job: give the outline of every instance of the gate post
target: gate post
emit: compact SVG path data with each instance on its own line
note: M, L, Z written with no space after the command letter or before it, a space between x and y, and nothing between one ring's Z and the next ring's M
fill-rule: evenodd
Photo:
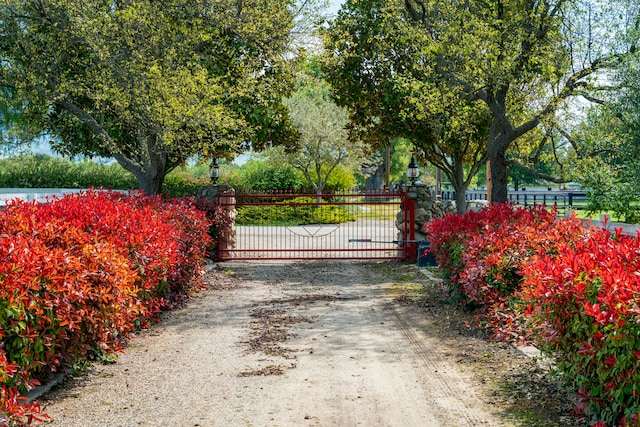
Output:
M423 227L434 218L438 218L442 217L449 212L455 212L455 203L450 201L443 202L439 200L433 200L429 187L423 184L415 184L410 186L402 196L403 200L401 210L398 214L396 224L399 231L399 235L398 239L402 244L406 259L416 260L418 256L417 252L418 242L426 240Z
M417 259L416 243L416 231L415 204L416 196L415 187L413 186L403 190L400 194L401 200L400 211L397 215L396 224L398 231L398 244L404 259L408 259L414 261Z
M223 260L231 258L231 252L236 246L236 240L235 219L237 215L236 207L235 190L230 186L226 184L210 184L199 189L196 195L197 198L206 200L210 204L217 208L221 208L223 212L215 212L215 209L207 209L208 219L213 221L212 227L217 234L216 236L212 235L215 240L215 250L216 259ZM224 216L220 218L220 213Z
M409 228L407 249L408 253L407 256L412 262L417 260L416 238L415 231L416 226L415 219L415 199L413 199L408 195L407 199L408 211L408 219L407 223Z

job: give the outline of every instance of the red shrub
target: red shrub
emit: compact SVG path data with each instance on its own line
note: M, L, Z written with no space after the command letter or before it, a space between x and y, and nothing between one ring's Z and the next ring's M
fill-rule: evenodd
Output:
M556 250L556 242L570 239L584 232L581 221L573 219L556 219L556 211L548 211L542 206L524 208L506 204L497 204L478 212L469 212L463 215L450 215L440 220L433 220L426 230L433 249L443 268L451 298L479 311L479 321L492 330L495 337L504 340L526 340L529 334L523 329L523 319L518 309L518 299L513 296L520 287L522 276L520 267L529 257L540 251L552 253Z
M26 398L19 393L17 389L10 387L0 386L0 425L5 426L30 426L34 421L39 422L47 420L51 418L42 412L40 404L36 401L29 403Z
M140 196L129 197L115 193L101 193L92 191L82 195L70 196L44 204L17 202L9 205L0 215L0 336L2 340L0 353L0 413L16 423L28 423L38 412L38 405L25 405L16 398L16 390L27 391L56 370L63 369L75 360L118 350L130 331L162 309L173 304L198 285L209 239L207 233L209 225L203 213L194 208L192 201L168 201Z
M203 262L206 257L212 241L209 232L211 224L206 213L198 208L193 198L173 199L166 200L154 197L146 197L137 199L155 210L162 220L173 225L170 237L177 242L175 259L168 272L169 296L174 303L201 285L201 277Z
M206 217L209 222L209 235L211 238L210 244L208 248L209 257L213 259L218 254L214 253L217 249L220 236L226 230L230 229L233 223L233 219L227 210L220 206L214 198L200 197L195 200L195 206L200 210L205 213Z
M113 192L90 191L80 196L72 195L38 207L36 213L38 220L45 222L54 219L59 219L99 239L105 239L126 253L133 268L138 271L140 281L138 285L147 310L142 320L157 313L161 309L169 307L193 286L197 286L209 239L206 233L209 225L203 214L195 208L192 200L164 199L139 194L129 196ZM32 209L32 205L21 204L22 208Z
M575 219L556 219L553 214L541 208L522 209L498 204L480 212L434 220L429 227L428 236L445 272L451 292L469 306L478 309L483 323L492 328L495 337L502 339L520 339L532 337L546 353L555 358L564 377L579 393L578 409L591 418L592 426L640 426L640 266L640 240L590 227Z
M21 368L40 378L46 377L47 372L55 371L62 361L71 361L85 356L92 346L109 347L117 349L143 308L137 296L137 274L130 267L122 252L106 241L99 241L61 221L33 222L33 218L12 212L0 218L0 227L6 235L0 241L0 280L0 303L4 309L0 311L4 348L12 362L19 362ZM12 230L11 224L21 223L18 230Z
M562 245L554 256L543 254L533 258L522 268L525 279L521 295L527 306L527 314L536 328L539 343L542 349L555 356L559 367L581 396L579 408L592 415L592 421L598 420L604 425L616 426L639 425L640 401L640 304L640 239L614 234L602 230L583 239Z

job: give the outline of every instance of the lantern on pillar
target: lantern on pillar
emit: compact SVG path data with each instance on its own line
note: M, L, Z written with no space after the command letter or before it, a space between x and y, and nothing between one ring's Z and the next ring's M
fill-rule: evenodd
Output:
M213 184L216 184L217 180L220 178L221 174L220 168L217 162L217 158L213 158L212 162L209 169L209 176Z
M420 174L419 166L418 165L415 160L414 156L412 156L411 160L408 166L406 173L412 185L414 185L416 181Z

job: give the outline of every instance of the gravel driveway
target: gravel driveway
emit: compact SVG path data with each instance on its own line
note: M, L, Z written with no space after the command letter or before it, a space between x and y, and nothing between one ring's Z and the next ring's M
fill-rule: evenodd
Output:
M435 325L426 320L415 307L400 304L396 298L407 283L400 285L388 268L395 263L323 262L280 263L233 262L221 264L206 275L211 288L194 296L186 306L166 315L162 323L138 334L115 363L94 365L58 390L48 394L43 401L52 420L46 425L67 427L108 426L388 426L506 426L496 406L488 402L486 392L472 378L472 370L461 365Z

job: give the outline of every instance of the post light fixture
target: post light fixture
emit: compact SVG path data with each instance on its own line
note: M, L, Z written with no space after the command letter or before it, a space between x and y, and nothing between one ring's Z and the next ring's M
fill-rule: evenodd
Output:
M414 156L413 155L409 164L406 172L407 176L411 182L412 185L414 185L416 181L420 174L420 172L419 167L415 160Z
M220 168L217 162L217 158L213 158L212 162L209 169L209 175L213 184L216 184L217 180L220 178L221 174Z

